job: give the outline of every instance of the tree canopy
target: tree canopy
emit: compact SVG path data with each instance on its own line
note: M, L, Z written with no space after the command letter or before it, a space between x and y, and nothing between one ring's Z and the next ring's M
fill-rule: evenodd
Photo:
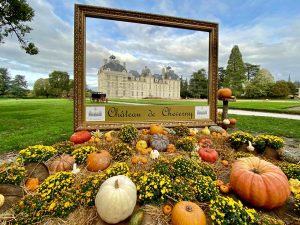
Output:
M243 86L246 79L245 70L245 66L242 57L242 55L237 45L236 45L232 48L231 52L226 70L226 74L224 80L224 86L228 87L232 89L234 95L239 96L244 93L243 92Z
M21 75L16 75L14 79L12 80L11 84L10 93L14 96L18 98L22 97L26 94L27 90L27 81L25 80L25 76Z
M192 97L197 98L207 98L208 94L208 84L207 75L205 69L201 69L196 72L193 73L191 79L190 78L190 83L189 90Z
M0 68L0 95L5 95L8 91L10 86L10 82L11 78L7 69L8 68Z
M26 22L31 22L34 16L34 11L25 0L2 0L0 6L0 44L4 43L4 38L10 35L15 34L21 46L21 48L25 50L27 54L33 55L38 54L38 48L33 44L35 43L30 42L25 39L25 35L29 33L33 29L26 24Z

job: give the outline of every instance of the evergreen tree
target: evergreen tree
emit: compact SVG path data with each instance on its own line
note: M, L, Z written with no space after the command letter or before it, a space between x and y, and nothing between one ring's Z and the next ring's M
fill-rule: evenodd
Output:
M190 97L189 88L189 86L187 78L184 81L181 77L180 79L180 94L181 98L185 98Z
M238 46L236 45L232 48L231 52L226 70L226 75L224 79L224 86L228 87L232 89L234 95L239 96L243 93L243 89L244 83L246 80L245 70L245 66Z
M248 80L253 80L255 76L256 76L260 69L260 65L256 65L248 63L245 63L246 77L247 80L250 81Z
M8 68L0 68L0 95L5 95L9 89L10 85L10 80L11 78L7 69Z
M208 94L208 84L207 75L205 69L201 69L196 72L194 72L190 80L189 89L190 92L193 98L207 98Z
M219 67L218 70L218 88L224 87L224 80L226 73L226 69L225 71L224 67Z
M11 83L10 92L14 97L19 98L25 96L25 95L27 91L27 81L25 80L25 76L21 75L16 75L14 79L13 79Z

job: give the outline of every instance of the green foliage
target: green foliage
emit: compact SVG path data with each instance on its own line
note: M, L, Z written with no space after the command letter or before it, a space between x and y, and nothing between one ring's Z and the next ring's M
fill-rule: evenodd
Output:
M17 98L19 98L24 97L27 91L27 81L25 80L25 76L20 75L16 75L14 79L11 81L10 90L10 94Z
M169 194L168 192L168 198L169 198L177 202L182 201L192 201L196 200L195 196L195 192L193 188L187 180L181 177L177 177L173 180L172 181L172 190Z
M207 98L208 94L208 84L207 75L205 69L201 69L193 73L191 77L189 86L189 90L193 98Z
M53 71L53 72L49 74L49 81L50 89L49 91L52 96L57 97L62 97L64 91L68 92L70 88L69 83L69 76L67 72L59 71Z
M269 147L275 149L279 149L283 147L285 142L284 141L283 139L277 136L273 135L259 135L255 137L253 141L254 141L255 148L259 150L261 152L263 152L266 147Z
M179 125L181 126L173 127L173 129L175 132L177 136L183 137L188 136L190 132L188 127L183 125Z
M29 54L33 55L38 54L38 50L33 43L26 41L25 36L28 33L33 29L26 24L32 20L34 16L34 11L25 0L15 0L13 1L1 1L0 20L0 43L4 43L4 37L15 34L22 48Z
M133 154L133 150L128 144L124 143L117 143L110 148L110 152L112 156L115 161L124 161L128 159Z
M297 193L294 197L294 210L296 213L300 214L300 193Z
M35 95L35 96L39 97L40 96L44 96L48 97L50 94L50 86L49 79L45 79L41 78L37 80L36 80L34 84L33 88Z
M184 79L180 78L180 97L183 98L191 97L191 93L189 91L189 85L187 79L183 80Z
M289 95L290 91L288 84L289 83L283 80L280 81L277 81L273 86L271 92L271 96L276 97L287 97Z
M0 184L7 184L20 185L23 181L25 177L25 168L17 163L11 162L4 162L0 163Z
M238 96L240 96L243 92L243 83L244 83L246 79L245 72L245 66L242 58L242 54L240 52L239 48L236 44L232 49L229 57L228 64L226 70L226 75L224 79L224 86L231 88L233 92L233 95Z
M251 134L244 132L234 132L229 136L228 140L230 144L233 148L237 149L243 145L244 144L248 144L249 140L251 142L253 142L254 138Z
M167 200L167 195L172 192L172 182L170 178L168 176L164 175L154 172L147 172L140 175L142 176L137 176L136 183L138 194L138 201L142 202L143 203L156 203Z
M213 166L209 163L205 162L201 162L200 164L199 162L200 170L201 174L204 176L210 177L212 180L216 180L217 179L216 172L214 170Z
M10 76L7 68L0 68L0 96L3 95L5 95L8 91L9 90L11 77Z
M76 149L72 152L72 156L73 156L76 162L76 163L81 164L85 163L87 158L90 153L97 151L97 148L93 146L83 146L81 147L80 147Z
M225 79L224 81L226 74L226 69L223 68L225 67L219 67L218 70L218 89L224 87L224 83Z
M134 141L134 139L135 141L138 135L138 131L137 128L136 128L132 125L126 125L124 126L120 129L120 130L118 135L121 140L127 143L130 143Z
M128 176L129 174L129 168L127 164L128 163L123 162L119 162L117 163L116 163L111 167L106 170L106 172L107 178L108 178L119 175L123 175Z
M17 161L20 162L26 163L31 162L45 162L56 154L57 154L57 150L51 146L37 145L33 146L30 146L20 151L18 156L17 157Z
M201 175L201 168L196 162L191 160L191 159L183 157L184 156L177 156L177 157L173 159L173 164L175 176L179 176L192 179L196 179L196 177Z
M173 173L173 169L170 163L167 159L160 157L159 157L155 164L154 164L152 169L150 169L154 172L156 172L163 175L168 175L166 176L172 177Z
M300 180L300 165L298 164L291 163L285 162L283 162L279 164L280 167L285 174L290 180L291 178Z
M58 154L71 154L75 149L74 143L70 141L65 141L56 143L55 144L51 146L54 147L56 149Z
M234 159L237 159L247 157L253 157L256 155L250 154L252 153L240 152L235 152L233 155Z
M209 177L207 176L199 176L192 180L189 180L193 187L197 200L201 202L203 201L207 201L216 198L219 192L215 182Z
M190 136L186 136L188 137L183 137L177 140L175 144L177 150L185 151L190 152L192 152L195 148L195 146L197 142L195 138Z
M243 206L243 205L240 201L236 201L229 197L227 197L217 196L216 199L211 200L210 202L209 209L210 213L209 214L213 224L232 225L232 224L237 225L245 225L243 224L252 225L256 225L258 220L258 213L253 209L248 209L248 208Z
M248 81L253 80L255 76L256 76L260 69L260 65L256 65L248 63L245 63L246 77Z

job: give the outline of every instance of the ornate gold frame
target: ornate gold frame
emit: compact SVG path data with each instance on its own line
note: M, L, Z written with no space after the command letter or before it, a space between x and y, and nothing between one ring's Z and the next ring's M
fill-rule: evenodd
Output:
M85 76L85 69L86 31L86 17L113 20L136 23L146 24L169 27L180 28L209 32L209 61L208 65L209 89L209 99L210 119L198 121L164 121L160 122L165 126L170 127L176 126L179 124L183 124L191 127L200 126L212 125L216 124L217 114L217 84L218 62L218 23L200 21L173 17L139 12L128 11L101 7L75 4L74 33L74 91L74 130L91 130L100 129L104 130L113 129L117 129L124 123L90 122L84 120L85 111L84 106L85 96L84 92ZM139 128L148 127L150 122L144 121L134 121L133 124Z

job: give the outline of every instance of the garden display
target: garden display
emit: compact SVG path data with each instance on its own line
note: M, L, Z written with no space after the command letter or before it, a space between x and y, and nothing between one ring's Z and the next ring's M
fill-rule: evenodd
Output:
M158 124L153 124L147 128L139 130L132 125L124 125L120 130L108 131L77 132L67 141L57 143L52 146L36 145L20 150L13 160L0 163L0 218L4 218L1 224L12 224L21 225L32 224L105 225L109 224L130 225L155 224L168 225L204 225L208 224L235 225L263 225L300 224L300 165L282 160L282 149L286 145L281 137L266 134L254 135L239 131L230 133L218 126L191 128L180 126L172 128L166 128ZM266 153L271 150L278 155Z

